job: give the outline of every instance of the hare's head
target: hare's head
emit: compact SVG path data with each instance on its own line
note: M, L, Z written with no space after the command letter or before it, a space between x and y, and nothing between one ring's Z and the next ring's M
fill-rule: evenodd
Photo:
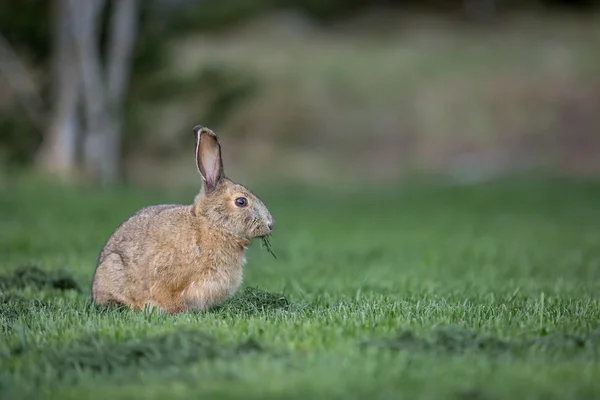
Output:
M195 209L197 213L203 216L216 226L240 238L249 239L266 236L271 232L274 226L274 219L262 201L244 186L235 183L224 176L223 164L221 154L221 148L216 134L207 127L194 126L196 157L197 166L203 180L203 185L195 201Z

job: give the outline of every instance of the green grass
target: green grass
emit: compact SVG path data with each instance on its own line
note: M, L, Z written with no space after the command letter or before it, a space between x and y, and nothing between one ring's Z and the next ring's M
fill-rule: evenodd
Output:
M123 309L101 310L89 303L89 287L99 250L117 224L138 208L152 203L188 201L194 193L162 193L129 189L102 192L24 182L3 187L0 198L0 398L106 399L159 398L376 398L380 399L417 398L496 399L503 398L598 398L600 391L600 184L567 181L516 179L471 187L411 186L394 189L360 189L342 192L276 187L258 191L278 222L271 241L277 260L256 242L250 249L244 288L228 302L205 314L189 313L174 316L131 312Z

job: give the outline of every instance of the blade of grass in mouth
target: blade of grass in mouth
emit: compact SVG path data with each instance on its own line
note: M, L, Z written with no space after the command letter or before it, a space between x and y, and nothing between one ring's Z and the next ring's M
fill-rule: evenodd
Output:
M261 240L262 246L260 247L264 246L267 250L275 259L277 258L276 256L272 250L269 238L269 235L267 235L262 237L261 236Z

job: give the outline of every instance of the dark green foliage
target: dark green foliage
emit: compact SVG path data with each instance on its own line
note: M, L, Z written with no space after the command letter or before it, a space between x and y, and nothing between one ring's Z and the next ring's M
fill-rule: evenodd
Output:
M68 272L61 270L57 270L49 273L34 265L32 266L24 266L18 268L11 274L0 275L0 291L15 290L22 289L30 286L39 289L46 288L62 290L70 290L81 291L78 283Z
M205 121L207 126L217 126L225 121L239 104L254 94L258 88L258 83L248 72L237 71L220 64L206 66L202 69L198 78L197 89L201 92L207 93L212 100L204 112L200 120Z
M140 79L132 94L132 98L127 107L128 130L125 138L124 149L126 154L133 150L139 150L140 145L139 138L145 135L145 130L140 127L141 120L136 115L138 108L150 102L159 102L171 99L187 99L191 100L202 98L204 105L197 116L197 120L208 126L218 127L234 114L243 103L257 93L261 84L251 72L232 68L222 63L210 63L203 66L192 79L184 79L166 75L157 76L151 79ZM186 131L174 133L178 138L167 145L162 143L155 145L146 142L146 151L159 159L178 155L189 146L189 135ZM194 125L194 120L189 122Z
M159 75L154 79L140 80L134 94L136 100L147 102L157 102L182 97L186 98L201 95L209 99L208 103L200 119L207 122L206 125L214 125L222 123L225 118L229 117L239 104L254 94L259 89L259 81L248 71L233 68L222 63L210 63L205 65L199 70L194 78L188 79L183 79L167 75Z
M381 5L382 1L364 0L330 0L326 1L314 0L280 0L280 6L298 9L313 18L320 21L329 22L339 18L342 18L354 12L373 6Z
M211 32L220 31L229 28L234 24L259 15L261 12L270 11L278 5L278 0L207 0L200 2L191 2L186 6L178 10L173 14L172 29L177 32L187 32L192 31Z
M15 106L3 110L0 109L0 147L0 165L4 165L11 168L26 166L33 162L33 158L36 151L40 145L42 140L42 132L38 131L36 127L32 125L23 112Z
M437 14L450 12L457 13L465 12L465 1L430 0L426 1L387 0L205 0L201 2L192 2L173 13L173 29L182 32L194 30L210 32L226 29L236 23L253 18L262 13L282 9L296 9L314 20L326 23L332 22L360 12L367 12L371 9L383 6L388 6ZM541 10L548 9L588 11L597 7L600 3L596 0L530 0L525 2L512 0L496 1L494 7L496 11L518 11L524 8Z
M2 0L0 7L0 31L11 44L19 51L24 53L28 58L46 65L51 49L50 33L51 31L51 19L52 5L53 1L39 0Z

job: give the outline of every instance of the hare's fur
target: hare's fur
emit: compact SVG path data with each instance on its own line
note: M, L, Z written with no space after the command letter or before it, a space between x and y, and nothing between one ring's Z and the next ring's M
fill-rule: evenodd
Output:
M224 300L236 292L242 281L246 249L252 238L270 233L274 220L262 202L246 188L224 177L220 163L220 148L213 132L204 128L197 128L197 142L213 140L216 147L205 151L211 155L197 155L198 167L204 179L204 186L192 205L156 205L139 210L123 223L110 238L101 252L92 285L92 296L95 303L102 305L113 303L122 304L134 309L152 307L171 313L183 312L189 309L204 310ZM235 200L241 197L247 198L247 206L242 208L236 207ZM211 167L202 164L210 161ZM216 163L212 157L218 157Z

